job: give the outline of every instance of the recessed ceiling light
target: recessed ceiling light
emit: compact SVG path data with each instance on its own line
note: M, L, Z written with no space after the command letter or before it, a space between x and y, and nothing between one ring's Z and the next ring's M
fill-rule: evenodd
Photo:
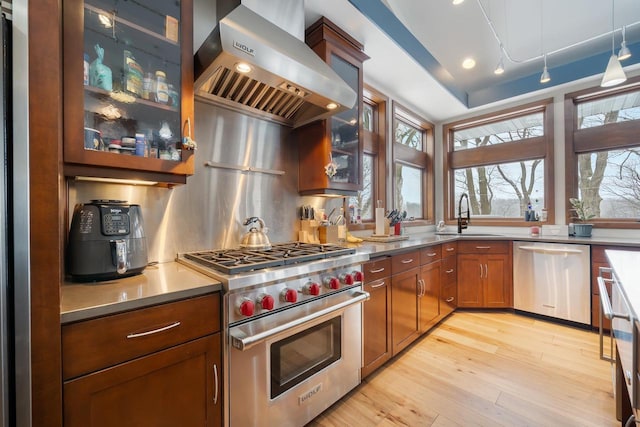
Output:
M474 59L472 58L466 58L462 63L462 67L466 69L471 69L475 67L476 63Z
M453 5L458 5L464 2L464 0L453 0Z
M328 104L327 103L326 107L328 110L332 110L337 108L339 106L335 103L332 102Z

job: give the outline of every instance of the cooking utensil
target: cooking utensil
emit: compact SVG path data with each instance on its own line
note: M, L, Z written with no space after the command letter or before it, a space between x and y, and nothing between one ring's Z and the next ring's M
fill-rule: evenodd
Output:
M260 225L260 229L253 227L243 236L239 247L257 250L267 250L271 249L271 244L266 234L268 231L263 220L258 217L250 217L244 220L243 226L247 226L256 222Z

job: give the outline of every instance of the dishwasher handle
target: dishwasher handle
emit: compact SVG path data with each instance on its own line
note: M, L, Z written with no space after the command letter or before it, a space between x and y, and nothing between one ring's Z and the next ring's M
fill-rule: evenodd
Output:
M539 253L562 254L581 254L583 251L576 249L566 249L554 248L535 246L519 246L518 249L525 251L535 252Z

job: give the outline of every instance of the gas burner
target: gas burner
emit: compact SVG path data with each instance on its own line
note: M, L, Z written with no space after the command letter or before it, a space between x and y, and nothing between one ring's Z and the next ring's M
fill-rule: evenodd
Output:
M356 250L335 245L314 244L298 242L286 243L274 244L271 249L261 251L246 249L229 249L193 252L184 254L184 257L212 269L228 274L235 274L285 265L289 265L332 257L354 254Z

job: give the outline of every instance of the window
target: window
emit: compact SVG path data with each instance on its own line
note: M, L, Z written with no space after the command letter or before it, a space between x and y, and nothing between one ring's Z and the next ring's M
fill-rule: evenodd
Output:
M596 215L590 222L596 223L598 227L639 228L640 210L640 79L636 78L632 83L620 88L605 90L597 88L566 95L566 115L569 119L567 129L567 198L578 197L584 201L590 214ZM567 211L567 221L574 221L573 212Z
M385 187L384 182L384 173L378 173L385 170L384 129L386 101L380 94L374 92L371 88L365 87L364 92L362 115L363 153L363 189L355 196L349 197L346 202L348 209L344 209L349 213L349 221L354 224L357 220L351 215L354 207L358 207L361 221L365 223L374 223L374 208L377 200L384 200Z
M434 212L433 201L433 125L417 117L406 109L394 102L393 111L393 128L394 132L393 151L393 208L402 211L406 211L409 218L433 221Z
M543 207L548 210L549 220L553 221L553 202L552 185L553 147L552 108L551 99L543 102L450 124L444 125L444 159L446 220L453 224L458 214L458 202L464 192L468 195L473 225L521 225L526 211L533 208L539 215Z

